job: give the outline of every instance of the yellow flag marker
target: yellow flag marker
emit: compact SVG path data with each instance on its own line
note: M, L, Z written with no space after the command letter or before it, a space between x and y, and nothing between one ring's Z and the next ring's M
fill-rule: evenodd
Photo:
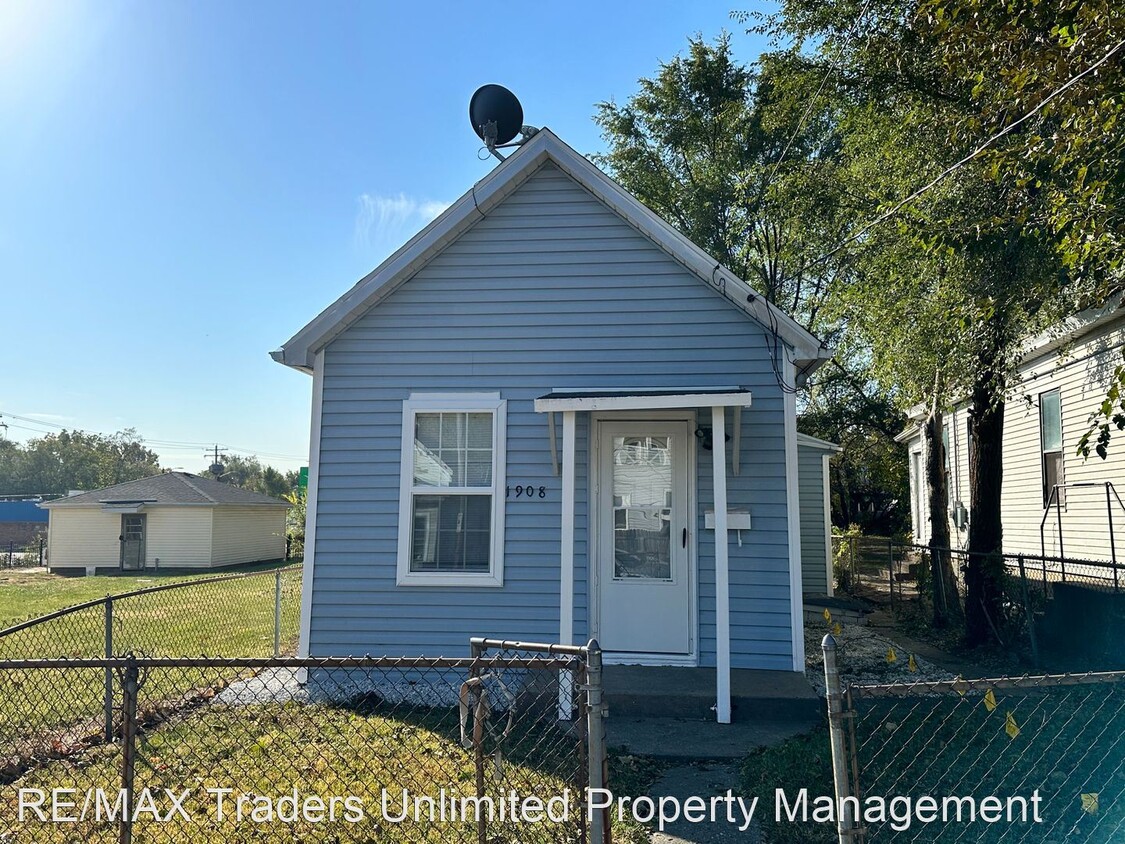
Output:
M908 670L912 673L916 673L918 669L917 668L917 664L914 655L910 653L908 660Z
M897 656L893 647L889 647L887 651L886 656L886 660L888 664L892 664L897 662Z
M966 694L966 689L964 684L964 680L963 676L959 674L956 678L957 683L956 690L960 696L964 697Z
M832 615L829 609L825 607L823 614L824 619L825 618L826 622L831 623L832 619Z
M989 688L984 697L984 704L987 710L990 712L994 711L997 707L997 701L993 689Z
M1013 716L1010 712L1006 712L1006 718L1005 731L1011 739L1015 739L1020 734L1020 730Z
M1099 796L1098 792L1084 793L1080 795L1082 808L1084 812L1091 814L1098 814L1099 806L1098 800Z
M833 627L833 634L837 636L842 635L842 625L837 621Z

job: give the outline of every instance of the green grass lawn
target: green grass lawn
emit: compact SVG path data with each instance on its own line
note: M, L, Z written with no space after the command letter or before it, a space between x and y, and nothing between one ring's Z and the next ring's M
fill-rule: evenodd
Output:
M186 806L192 818L157 824L146 818L134 827L134 841L223 841L232 844L286 840L332 844L347 842L476 842L476 826L470 821L395 821L383 818L382 789L393 797L388 807L400 812L402 788L414 796L437 797L442 789L455 798L477 795L474 753L460 746L456 709L386 709L289 702L235 706L212 702L180 714L144 735L139 743L136 788L192 790ZM567 822L520 824L496 821L488 825L488 840L494 844L541 844L577 841L584 759L577 751L575 737L560 730L552 721L522 721L501 741L492 736L485 759L485 793L495 799L515 792L520 799L533 796L546 800L571 790L571 813ZM98 746L68 758L41 765L4 789L0 802L0 834L19 830L38 842L117 842L115 826L106 823L46 824L19 827L10 795L20 788L117 788L120 776L120 747ZM240 822L231 808L239 797L292 795L295 788L300 796L360 798L363 817L339 815L336 822L252 817L254 802L247 802ZM614 840L622 844L638 844L649 839L638 824L615 824ZM229 788L227 818L218 819L216 798L207 794L207 788Z
M112 616L112 654L119 655L128 652L151 656L267 657L274 653L275 577L268 573L212 583L198 577L188 586L114 600ZM104 671L97 669L71 669L34 672L0 671L0 734L7 743L48 731L96 730L98 719L103 719ZM105 608L100 603L0 637L0 659L65 658L100 658L105 656ZM54 597L55 608L90 600L89 590L118 592L175 581L162 578L63 578L22 573L23 584ZM282 572L281 653L293 654L298 632L300 607L300 569Z
M221 570L210 570L196 574L163 575L148 573L136 575L123 575L80 577L65 577L38 570L0 570L0 630L22 621L39 616L67 607L117 594L169 583L212 577L228 573ZM237 569L238 573L276 568L278 563Z

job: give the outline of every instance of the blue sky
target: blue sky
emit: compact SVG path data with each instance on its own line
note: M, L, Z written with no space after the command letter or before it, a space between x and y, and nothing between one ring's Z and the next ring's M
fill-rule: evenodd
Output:
M55 0L0 1L0 324L3 333L0 405L9 438L23 440L63 426L107 433L135 427L169 467L204 468L203 443L215 443L287 469L306 463L311 379L270 361L269 354L495 165L481 159L465 111L476 86L497 81L519 94L528 124L549 127L586 154L603 148L592 118L596 102L631 96L637 80L685 49L689 34L732 31L739 56L750 60L765 46L728 18L731 2L471 3L59 2Z

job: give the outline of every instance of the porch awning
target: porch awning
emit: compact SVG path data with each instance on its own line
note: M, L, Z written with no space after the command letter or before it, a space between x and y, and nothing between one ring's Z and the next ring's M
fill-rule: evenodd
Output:
M751 391L742 387L721 387L715 388L653 389L557 389L534 400L535 412L574 411L633 410L678 409L706 407L748 407L751 403Z

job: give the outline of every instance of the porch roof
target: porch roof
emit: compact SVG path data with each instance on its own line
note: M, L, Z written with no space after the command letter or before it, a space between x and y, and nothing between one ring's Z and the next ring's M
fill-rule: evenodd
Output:
M750 390L742 387L720 387L716 388L630 389L556 389L534 400L535 412L574 411L679 409L706 407L749 407L752 399Z

